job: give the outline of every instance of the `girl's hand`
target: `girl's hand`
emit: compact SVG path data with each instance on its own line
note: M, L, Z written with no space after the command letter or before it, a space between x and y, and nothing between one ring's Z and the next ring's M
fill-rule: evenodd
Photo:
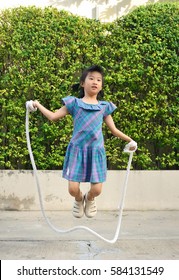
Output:
M34 108L38 108L39 103L40 102L36 100L34 101L33 102L33 106Z
M37 107L34 106L34 101L30 100L31 101L27 101L26 104L26 108L29 112L33 112L37 110Z
M137 143L133 140L129 142L129 150L132 151L136 151L137 149Z
M134 152L137 150L137 143L133 140L132 140L125 146L124 151L125 152L131 152L129 151Z

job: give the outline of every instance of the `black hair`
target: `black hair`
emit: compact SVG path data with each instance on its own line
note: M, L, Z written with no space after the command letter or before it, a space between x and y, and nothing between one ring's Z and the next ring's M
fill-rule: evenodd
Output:
M79 91L79 98L83 98L85 94L84 92L84 88L81 85L85 80L89 72L90 73L95 71L98 72L102 75L102 87L104 84L104 72L102 67L97 65L92 65L94 66L91 66L83 71L81 76L80 79L80 83L74 84L72 87L73 90L75 91ZM100 99L104 97L104 93L102 89L98 94L97 99Z

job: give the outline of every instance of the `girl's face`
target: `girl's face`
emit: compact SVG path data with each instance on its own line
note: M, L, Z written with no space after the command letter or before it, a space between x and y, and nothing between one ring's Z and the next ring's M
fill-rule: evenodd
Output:
M84 89L85 94L87 94L91 96L97 95L102 89L102 76L99 72L93 71L95 72L89 72L86 77L84 82L81 85Z

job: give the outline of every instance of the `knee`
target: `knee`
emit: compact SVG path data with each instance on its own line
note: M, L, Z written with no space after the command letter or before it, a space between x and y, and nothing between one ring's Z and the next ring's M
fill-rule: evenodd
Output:
M96 197L100 195L102 190L101 187L97 186L99 187L95 186L97 187L94 187L94 184L93 186L89 192L89 193L92 197Z
M69 184L68 190L70 195L74 197L75 197L79 194L80 190L78 185L77 187L75 184Z
M75 197L77 193L76 189L72 188L69 187L68 192L69 190L69 194L74 197Z
M94 196L96 197L100 195L101 193L101 189L95 189L94 192Z

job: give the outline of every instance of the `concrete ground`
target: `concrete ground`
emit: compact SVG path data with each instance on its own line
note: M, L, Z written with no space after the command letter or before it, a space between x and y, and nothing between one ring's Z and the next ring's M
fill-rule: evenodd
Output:
M119 238L115 244L109 244L101 240L87 232L82 230L66 234L58 234L50 229L46 223L40 211L0 211L0 259L9 260L18 260L22 259L35 260L42 260L44 259L55 260L131 260L135 259L148 260L179 260L179 211L124 211ZM105 211L99 211L96 217L92 219L88 219L84 217L80 219L73 218L71 212L55 211L46 213L53 224L57 227L66 229L72 226L83 225L90 227L106 238L112 239L117 226L117 212Z

